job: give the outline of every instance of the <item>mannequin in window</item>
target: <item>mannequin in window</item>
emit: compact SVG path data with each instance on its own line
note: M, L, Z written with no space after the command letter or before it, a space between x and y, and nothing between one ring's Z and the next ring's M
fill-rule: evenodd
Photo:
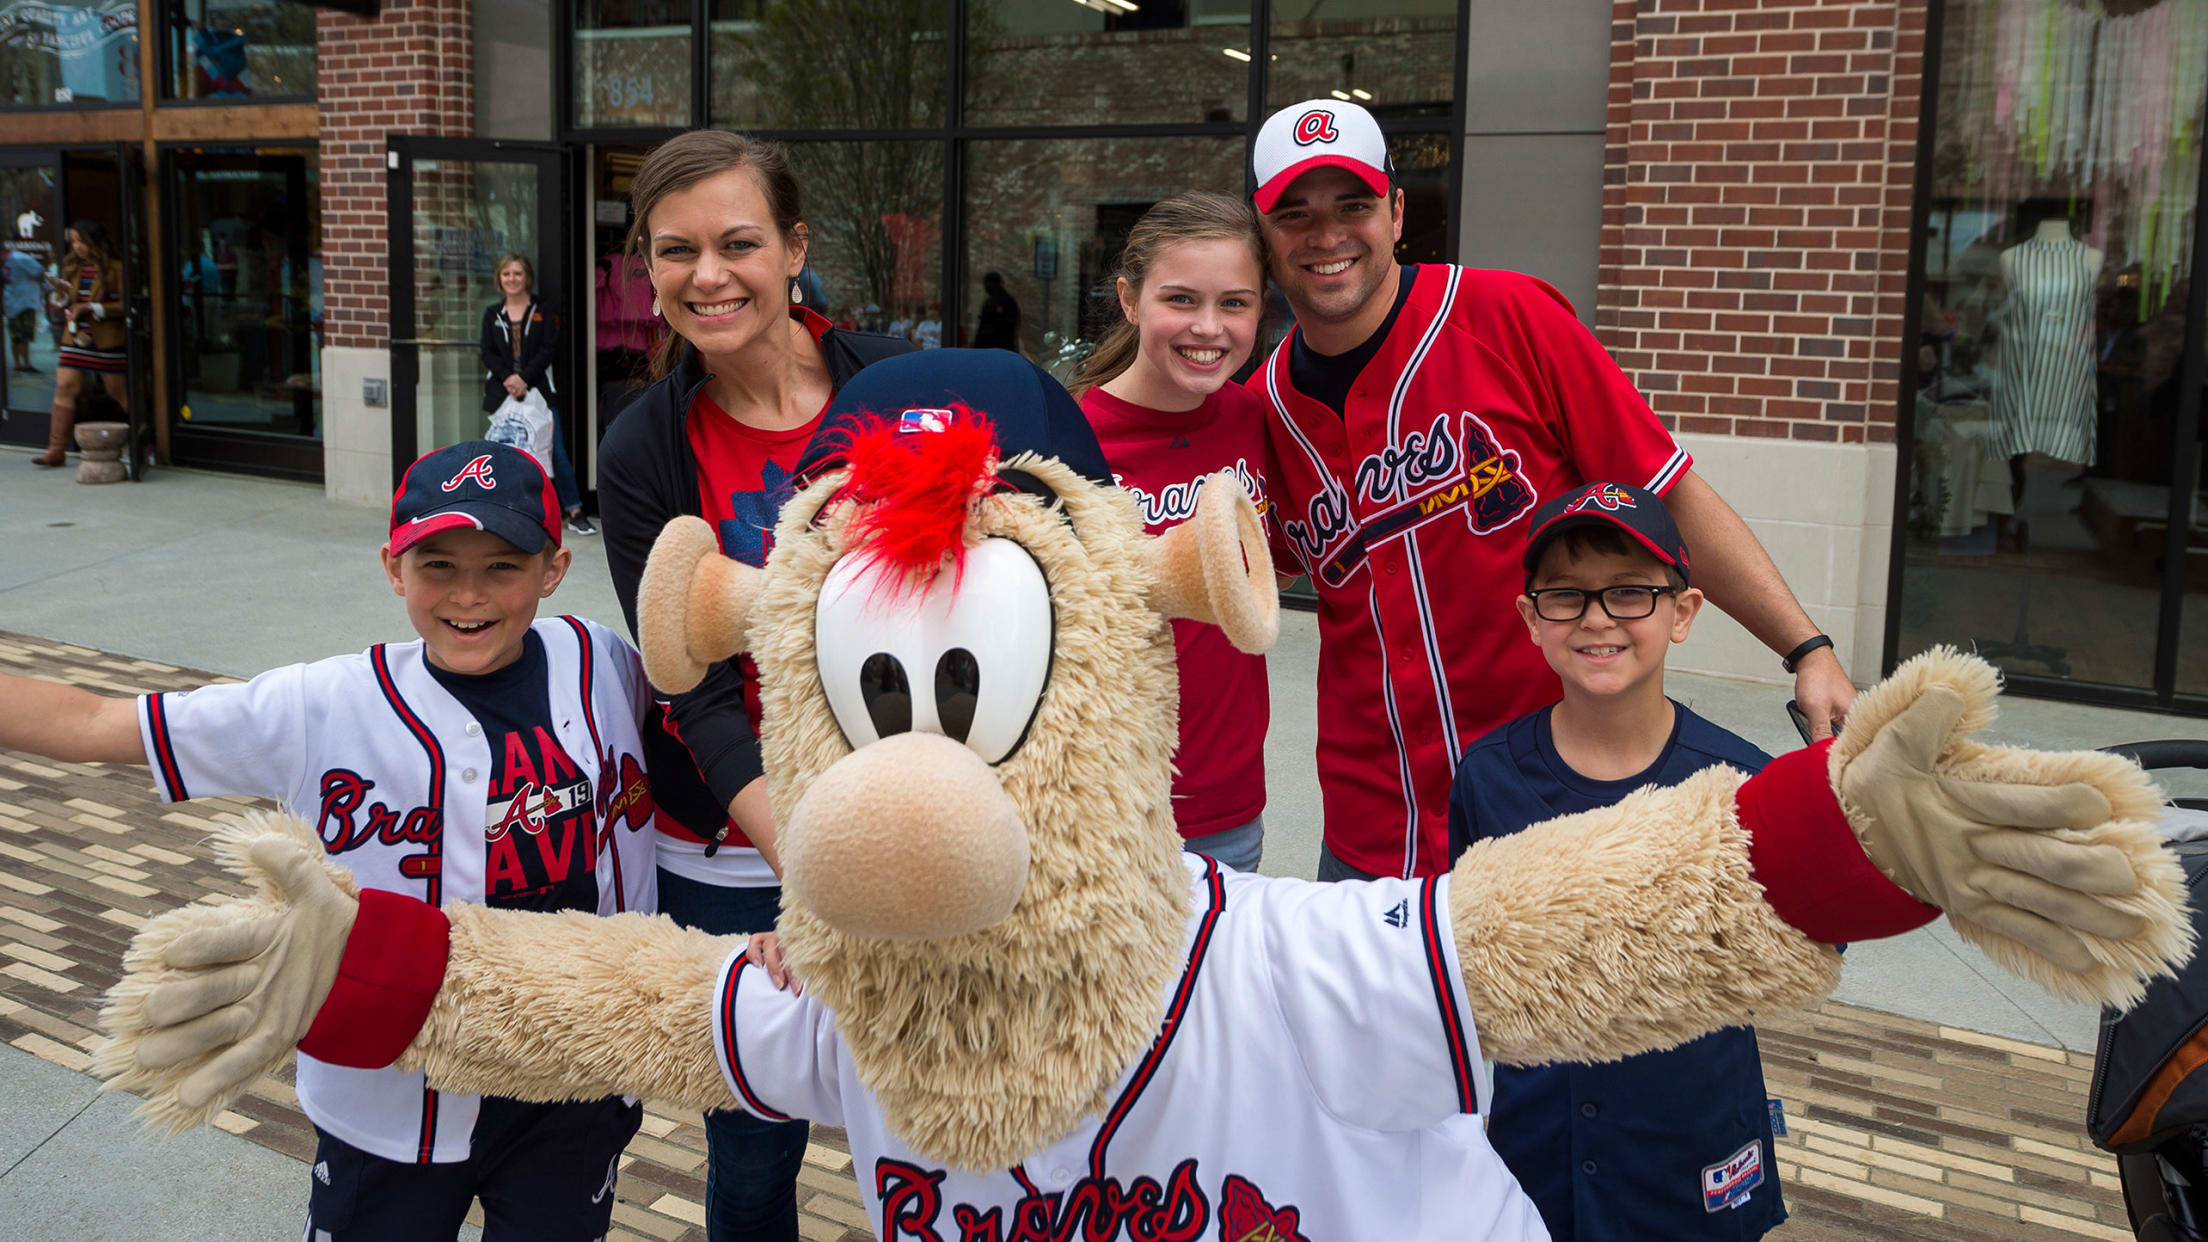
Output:
M2008 297L2000 313L2003 335L1993 406L1998 451L2010 459L2014 490L2021 492L2023 457L2037 454L2082 466L2093 465L2096 450L2097 410L2094 310L2096 285L2104 264L2104 254L2076 239L2058 204L2039 220L2029 239L2000 253L2000 266Z

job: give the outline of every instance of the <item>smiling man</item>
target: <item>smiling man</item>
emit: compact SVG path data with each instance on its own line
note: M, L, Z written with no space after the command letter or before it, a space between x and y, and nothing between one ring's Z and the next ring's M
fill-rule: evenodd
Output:
M1326 99L1289 106L1267 119L1253 149L1256 195L1274 278L1298 323L1250 384L1266 399L1279 480L1274 499L1280 542L1318 591L1321 638L1317 760L1326 824L1320 879L1432 875L1446 868L1449 781L1463 747L1495 727L1556 700L1560 688L1514 613L1525 518L1543 501L1590 479L1624 479L1662 496L1690 545L1704 551L1695 571L1709 598L1782 657L1803 709L1825 735L1855 698L1848 675L1743 521L1691 468L1692 462L1561 295L1543 281L1517 273L1396 262L1404 206L1378 122L1360 106Z

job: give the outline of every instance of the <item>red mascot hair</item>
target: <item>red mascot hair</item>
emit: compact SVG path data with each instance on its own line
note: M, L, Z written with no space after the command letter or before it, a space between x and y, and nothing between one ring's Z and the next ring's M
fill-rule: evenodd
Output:
M830 502L850 500L861 505L846 531L850 545L869 565L887 570L883 585L892 591L924 585L947 562L961 579L965 552L964 528L973 504L993 489L998 450L994 429L982 415L958 405L940 430L911 431L884 417L869 417L852 428L840 458L852 473Z

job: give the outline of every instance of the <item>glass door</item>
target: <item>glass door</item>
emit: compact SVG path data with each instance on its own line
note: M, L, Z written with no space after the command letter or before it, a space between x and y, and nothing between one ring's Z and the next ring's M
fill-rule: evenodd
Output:
M1983 654L2021 688L2062 697L2174 707L2180 695L2207 693L2208 511L2199 502L2202 299L2197 284L2203 176L2200 141L2208 108L2208 6L2173 4L2096 8L1989 0L1948 0L1941 27L1928 182L1920 205L1922 263L1911 357L1914 409L1898 514L1895 660L1944 642Z
M494 141L393 136L390 140L388 222L392 339L392 471L394 488L410 462L433 448L482 437L488 427L480 331L486 310L501 299L495 273L502 256L521 255L533 267L539 303L561 323L563 347L552 374L553 405L574 391L574 318L569 312L563 152L552 146ZM563 419L562 433L574 433L579 419Z
M5 227L4 250L0 250L0 277L4 277L4 298L0 303L8 350L4 369L0 369L0 443L44 447L54 392L54 375L59 345L59 311L49 300L48 277L56 273L66 228L61 201L58 151L0 150L0 227Z

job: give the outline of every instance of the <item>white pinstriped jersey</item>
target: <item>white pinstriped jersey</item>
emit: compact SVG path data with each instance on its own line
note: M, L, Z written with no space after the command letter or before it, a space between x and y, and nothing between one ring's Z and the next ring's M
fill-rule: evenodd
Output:
M1291 335L1248 384L1267 400L1277 563L1300 562L1317 592L1321 641L1317 703L1317 759L1329 851L1368 874L1435 875L1447 866L1447 812L1452 773L1464 747L1494 728L1557 699L1561 688L1515 614L1528 516L1544 498L1588 480L1628 482L1665 494L1692 462L1556 291L1532 276L1421 264L1405 305L1353 385L1342 414L1295 390L1290 377Z
M1547 1237L1532 1205L1485 1141L1478 1117L1488 1086L1447 920L1447 878L1332 885L1240 874L1190 855L1191 902L1183 973L1169 985L1161 1031L1147 1053L1123 1075L1103 1113L1011 1168L982 1174L946 1168L916 1155L887 1129L823 1003L776 989L739 949L721 970L715 1046L731 1091L747 1110L768 1118L804 1117L847 1128L859 1188L877 1238L985 1242L1071 1238L1255 1242L1381 1238L1410 1242L1524 1242Z
M486 865L486 783L494 768L485 731L430 673L419 640L269 671L249 681L140 697L141 740L164 802L211 795L272 798L315 826L333 860L349 869L361 886L409 895L440 905L484 901ZM602 625L563 615L536 621L532 627L545 646L554 729L591 790L590 831L601 914L657 909L651 802L638 731L649 693L636 649ZM420 1073L335 1067L300 1053L296 1087L302 1109L318 1126L354 1147L393 1161L440 1164L467 1158L479 1097L430 1091Z

